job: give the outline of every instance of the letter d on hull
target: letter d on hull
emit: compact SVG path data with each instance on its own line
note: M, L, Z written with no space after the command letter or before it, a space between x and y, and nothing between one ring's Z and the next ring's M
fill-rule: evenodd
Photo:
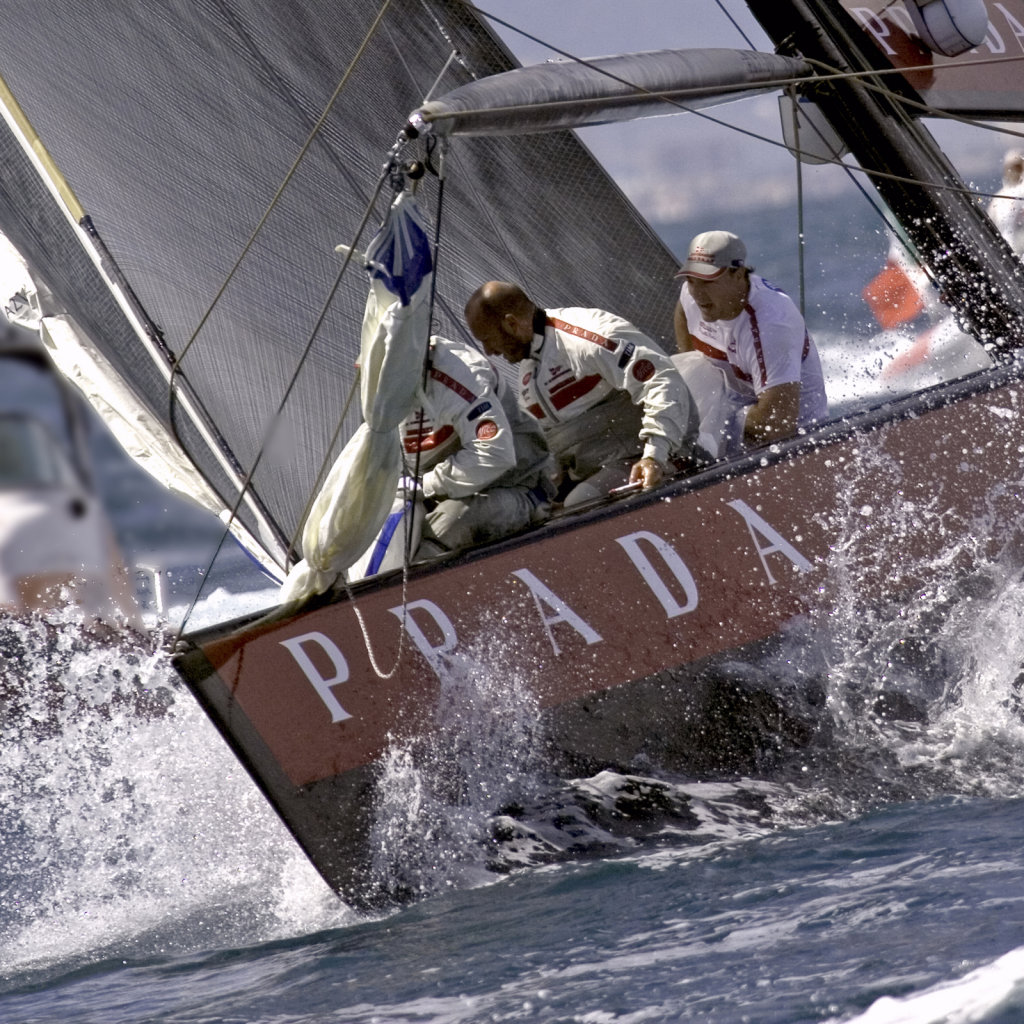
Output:
M698 591L693 576L683 559L669 543L659 536L647 531L639 531L617 539L617 543L622 547L664 609L667 617L672 618L694 610L698 603ZM641 547L641 542L646 543L656 552L664 566L668 569L681 588L686 600L684 604L680 602L660 575L650 557Z

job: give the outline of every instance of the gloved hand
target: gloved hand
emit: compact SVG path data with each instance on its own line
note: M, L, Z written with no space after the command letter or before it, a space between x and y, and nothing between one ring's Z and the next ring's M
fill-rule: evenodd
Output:
M655 458L646 457L641 459L632 466L629 483L641 483L644 491L655 487L665 479L667 472L667 467Z

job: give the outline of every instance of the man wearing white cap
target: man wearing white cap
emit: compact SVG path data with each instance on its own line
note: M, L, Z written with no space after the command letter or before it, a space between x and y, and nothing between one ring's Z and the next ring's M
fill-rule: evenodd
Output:
M819 355L798 309L788 296L751 271L746 264L746 247L740 238L729 232L718 230L700 233L691 241L686 260L678 276L685 278L675 312L676 341L681 355L673 357L700 408L702 442L709 435L718 440L717 455L729 455L791 437L827 416L827 402Z

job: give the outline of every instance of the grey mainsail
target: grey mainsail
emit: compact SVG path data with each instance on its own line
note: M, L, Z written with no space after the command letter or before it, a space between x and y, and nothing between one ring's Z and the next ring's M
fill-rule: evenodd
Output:
M553 520L527 534L256 618L240 618L185 635L173 660L192 691L330 885L359 904L415 895L407 880L376 869L388 756L401 744L439 765L445 799L458 798L459 767L446 738L433 747L437 710L448 705L447 659L488 653L482 667L539 717L549 767L575 777L611 765L658 764L678 773L749 772L779 756L773 695L780 639L812 612L828 613L837 588L827 572L839 550L842 601L899 607L948 564L946 543L981 531L993 552L1019 535L1017 502L995 517L989 496L1016 496L1021 454L1008 424L1020 418L1020 366L1009 365L824 425L811 434L668 483L664 489ZM79 199L58 187L20 121L0 143L0 221L52 291L53 308L73 314L220 491L226 508L251 472L251 499L239 512L281 564L318 477L359 417L353 408L336 440L332 430L345 407L366 287L361 271L336 283L339 241L359 248L381 165L411 109L512 63L471 10L457 4L398 0L372 7L298 3L144 1L112 25L97 18L98 5L53 4L44 27L27 1L7 5L20 30L0 42L3 73ZM557 132L533 138L468 138L450 149L438 278L437 328L457 335L468 290L486 276L516 277L541 302L600 303L623 313L657 338L667 335L675 264L570 135ZM839 75L808 87L944 282L995 338L1013 339L1022 303L1006 246L895 92L861 83L892 70L836 0L747 0L780 49ZM720 727L738 715L771 732L767 748ZM438 182L428 175L418 187L423 208L437 214ZM922 529L940 500L946 507L935 529ZM932 180L939 173L954 185L950 196ZM409 149L436 162L441 150ZM264 454L270 423L277 439Z
M237 515L272 561L283 567L318 478L359 423L356 401L341 421L352 382L367 281L355 263L334 290L341 264L336 243L365 244L390 196L384 194L359 238L383 161L410 112L430 95L514 66L506 49L473 11L460 3L423 0L330 4L308 0L140 0L112 14L106 5L55 0L41 19L36 3L12 0L1 17L13 30L0 33L0 74L81 206L55 195L10 128L1 133L0 226L51 292L54 308L71 315L161 428L176 439L230 510L249 489ZM495 277L519 279L543 303L599 304L614 308L658 338L670 337L673 258L572 134L556 133L542 138L473 140L451 155L443 210L435 330L459 335L463 302L479 281ZM437 216L437 181L428 174L419 187L421 206Z

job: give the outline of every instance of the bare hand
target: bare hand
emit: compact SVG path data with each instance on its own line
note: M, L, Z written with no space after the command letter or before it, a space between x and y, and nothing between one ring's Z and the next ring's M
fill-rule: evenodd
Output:
M666 466L656 459L647 457L641 459L633 465L630 475L630 483L640 482L644 490L654 488L663 481L666 475Z

